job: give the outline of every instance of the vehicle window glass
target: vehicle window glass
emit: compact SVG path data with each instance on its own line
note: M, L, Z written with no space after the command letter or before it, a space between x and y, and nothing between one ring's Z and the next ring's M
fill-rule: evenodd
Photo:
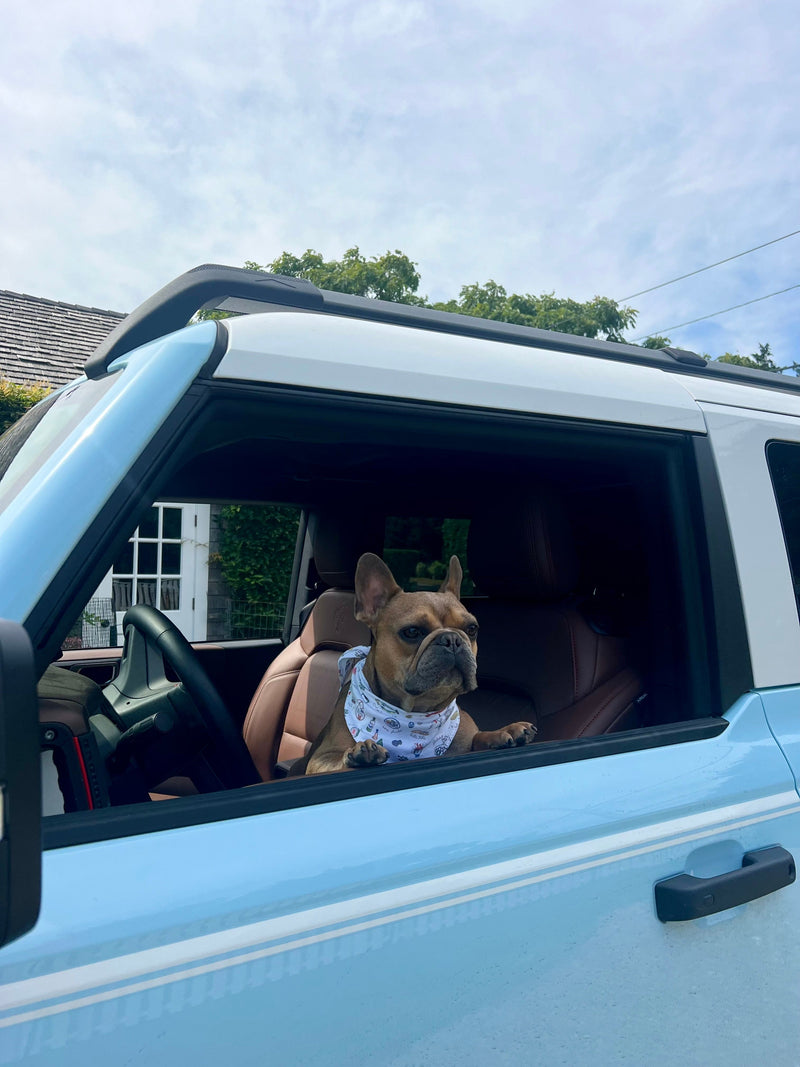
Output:
M28 412L0 438L0 511L2 511L23 486L34 477L49 456L58 448L115 380L115 375L109 375L99 381L85 381L74 384L43 400Z
M204 503L156 502L148 509L61 645L63 649L114 647L122 644L124 613L134 604L147 604L163 612L190 641L278 638L283 634L300 512L298 508L273 505L219 505Z
M464 572L462 596L474 593L474 583L470 575L467 546L470 518L456 518L391 516L386 521L383 557L399 584L407 591L436 590L446 576L451 555L458 556Z
M772 441L767 444L767 458L783 530L792 575L795 597L800 615L800 445L787 442Z

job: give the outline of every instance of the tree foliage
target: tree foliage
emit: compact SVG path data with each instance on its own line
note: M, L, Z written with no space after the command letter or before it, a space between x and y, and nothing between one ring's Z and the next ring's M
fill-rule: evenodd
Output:
M438 310L458 313L525 326L568 333L593 338L599 337L613 341L624 341L623 331L635 325L636 313L634 309L620 306L610 298L597 296L583 303L567 298L558 298L552 292L539 295L510 293L501 285L492 280L484 284L463 285L458 299L431 305Z
M786 370L792 370L796 375L800 369L800 364L794 363L782 367L776 364L769 343L759 343L757 351L747 356L743 356L736 353L725 353L715 361L777 373L782 373Z
M4 432L32 406L47 395L51 390L50 386L44 383L25 385L16 384L0 377L0 433Z
M341 260L324 260L320 253L308 248L300 257L285 251L264 268L251 260L245 263L246 268L306 279L322 289L420 306L426 305L426 300L416 294L421 279L416 264L400 251L388 251L383 255L366 258L355 245L346 251Z
M671 344L670 338L660 335L650 335L640 343L640 347L653 350L659 350L670 346Z

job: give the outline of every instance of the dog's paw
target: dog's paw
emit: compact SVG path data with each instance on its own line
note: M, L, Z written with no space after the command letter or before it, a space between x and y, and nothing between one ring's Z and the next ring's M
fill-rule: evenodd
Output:
M345 754L345 765L352 768L382 765L389 757L389 752L383 746L372 740L358 741L354 747Z
M523 746L533 742L538 731L538 727L534 724L529 722L517 722L505 727L501 732L510 736L512 740L512 744L516 746Z
M523 746L533 742L537 732L537 726L529 722L517 722L494 731L483 731L475 735L472 746L473 750L485 750L509 748L517 746Z

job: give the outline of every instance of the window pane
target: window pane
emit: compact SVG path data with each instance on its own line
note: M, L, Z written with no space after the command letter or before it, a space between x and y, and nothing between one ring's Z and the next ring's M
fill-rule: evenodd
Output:
M182 535L182 509L165 507L163 510L163 528L162 537L166 539L180 539Z
M131 606L132 600L132 580L115 578L112 582L112 598L113 610L117 612L124 612Z
M180 607L180 579L163 579L161 583L161 593L160 606L161 610L178 610Z
M157 581L153 579L151 580L139 580L137 583L137 596L136 600L137 604L144 604L156 607L157 589Z
M772 441L767 445L767 457L781 520L794 586L795 594L800 614L800 445L792 443Z
M131 574L133 571L133 543L129 541L123 548L113 566L113 572L117 574Z
M155 575L157 572L157 563L158 547L157 543L146 543L140 541L138 547L138 567L137 569L139 574L151 574Z
M437 590L448 572L449 560L453 554L459 558L464 574L461 590L463 596L471 594L476 590L468 570L467 551L469 519L429 517L389 517L386 522L383 557L398 583L407 591Z
M161 574L179 574L181 569L181 543L164 543L161 548Z
M158 523L159 509L153 506L143 518L139 526L139 536L143 538L154 538L158 537Z

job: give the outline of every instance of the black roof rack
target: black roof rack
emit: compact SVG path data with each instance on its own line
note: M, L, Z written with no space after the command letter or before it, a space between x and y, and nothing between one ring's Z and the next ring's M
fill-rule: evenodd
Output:
M139 346L184 327L198 310L212 306L236 313L252 313L279 306L388 323L539 348L557 350L662 369L736 381L752 385L795 392L800 390L800 380L760 370L708 361L696 353L675 348L653 350L634 345L599 340L409 305L322 290L305 280L216 264L204 264L183 273L141 304L115 328L84 364L87 378L100 378L114 359Z

